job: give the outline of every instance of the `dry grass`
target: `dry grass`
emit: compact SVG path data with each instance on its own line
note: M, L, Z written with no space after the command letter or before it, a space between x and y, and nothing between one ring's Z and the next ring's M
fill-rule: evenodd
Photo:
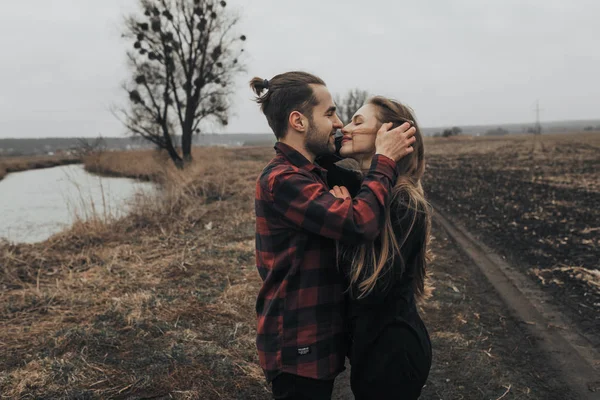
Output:
M77 223L69 230L36 245L13 245L0 242L0 342L4 356L0 361L0 392L4 398L134 398L162 396L184 399L261 399L268 396L256 357L253 302L259 282L254 266L253 190L256 176L271 155L272 150L239 153L223 150L205 149L197 152L198 163L184 173L168 170L162 178L164 193L158 197L144 199L128 217L108 224L98 220Z
M38 169L78 163L82 161L76 157L68 156L29 156L27 157L6 157L0 158L0 180L4 178L9 172L16 172L34 169Z
M151 150L142 150L138 151L126 151L104 152L92 154L84 158L84 165L86 170L100 175L126 177L144 180L161 181L164 177L172 175L176 173L176 169L165 153L158 152ZM197 164L206 165L217 160L223 160L228 157L229 152L226 148L212 148L208 154L205 149L198 148L193 149L192 155Z
M156 152L151 150L144 150L140 151L131 151L103 152L90 155L84 158L84 166L87 171L101 175L110 176L119 176L147 180L159 180L168 173L172 171L173 167L169 162L163 162L163 157Z

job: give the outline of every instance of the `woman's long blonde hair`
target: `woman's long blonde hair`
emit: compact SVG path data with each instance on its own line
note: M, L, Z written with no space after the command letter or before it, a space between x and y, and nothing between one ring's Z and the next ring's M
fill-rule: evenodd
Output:
M418 301L430 295L426 286L427 264L431 258L428 247L430 239L431 219L430 206L426 200L421 182L425 167L423 138L412 112L409 108L396 101L377 96L367 102L377 108L377 118L380 123L393 122L395 127L409 120L416 129L415 136L416 140L413 145L414 151L400 160L397 164L398 178L392 190L388 207L386 207L385 222L376 248L374 241L345 251L345 258L351 257L350 288L357 287L359 293L352 293L354 297L361 298L367 296L381 279L397 272L404 274L407 260L403 257L401 250L410 235L417 235L418 251L416 258L416 268L413 281L413 290ZM392 215L396 215L407 228L398 238L393 228ZM400 260L401 271L391 271L396 260ZM387 279L387 285L392 279Z

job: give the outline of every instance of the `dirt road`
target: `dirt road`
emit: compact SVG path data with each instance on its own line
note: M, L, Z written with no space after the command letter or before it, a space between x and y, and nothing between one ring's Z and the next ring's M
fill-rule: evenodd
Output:
M465 228L438 212L436 218L468 258L483 272L511 313L524 322L530 334L540 339L539 344L540 349L548 354L554 367L561 371L562 375L579 399L597 399L600 393L595 393L600 387L600 372L596 369L600 364L600 356L593 344L595 339L576 329L572 320L551 303L547 295L526 276L472 236Z

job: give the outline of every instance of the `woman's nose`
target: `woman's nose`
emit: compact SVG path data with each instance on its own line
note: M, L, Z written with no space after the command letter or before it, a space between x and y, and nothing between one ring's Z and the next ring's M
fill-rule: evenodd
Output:
M342 128L341 131L344 135L349 134L350 132L349 128L351 124L348 124Z

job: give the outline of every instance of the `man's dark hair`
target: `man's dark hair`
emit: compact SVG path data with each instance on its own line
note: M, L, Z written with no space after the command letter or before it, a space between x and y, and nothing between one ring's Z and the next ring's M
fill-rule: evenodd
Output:
M257 95L256 102L261 105L261 110L265 115L270 126L278 139L283 138L287 130L288 119L290 114L294 111L298 111L312 119L312 110L318 103L310 84L325 85L323 80L309 73L297 71L293 71L274 76L271 80L267 80L256 77L250 81L250 86ZM263 90L267 90L264 95Z

